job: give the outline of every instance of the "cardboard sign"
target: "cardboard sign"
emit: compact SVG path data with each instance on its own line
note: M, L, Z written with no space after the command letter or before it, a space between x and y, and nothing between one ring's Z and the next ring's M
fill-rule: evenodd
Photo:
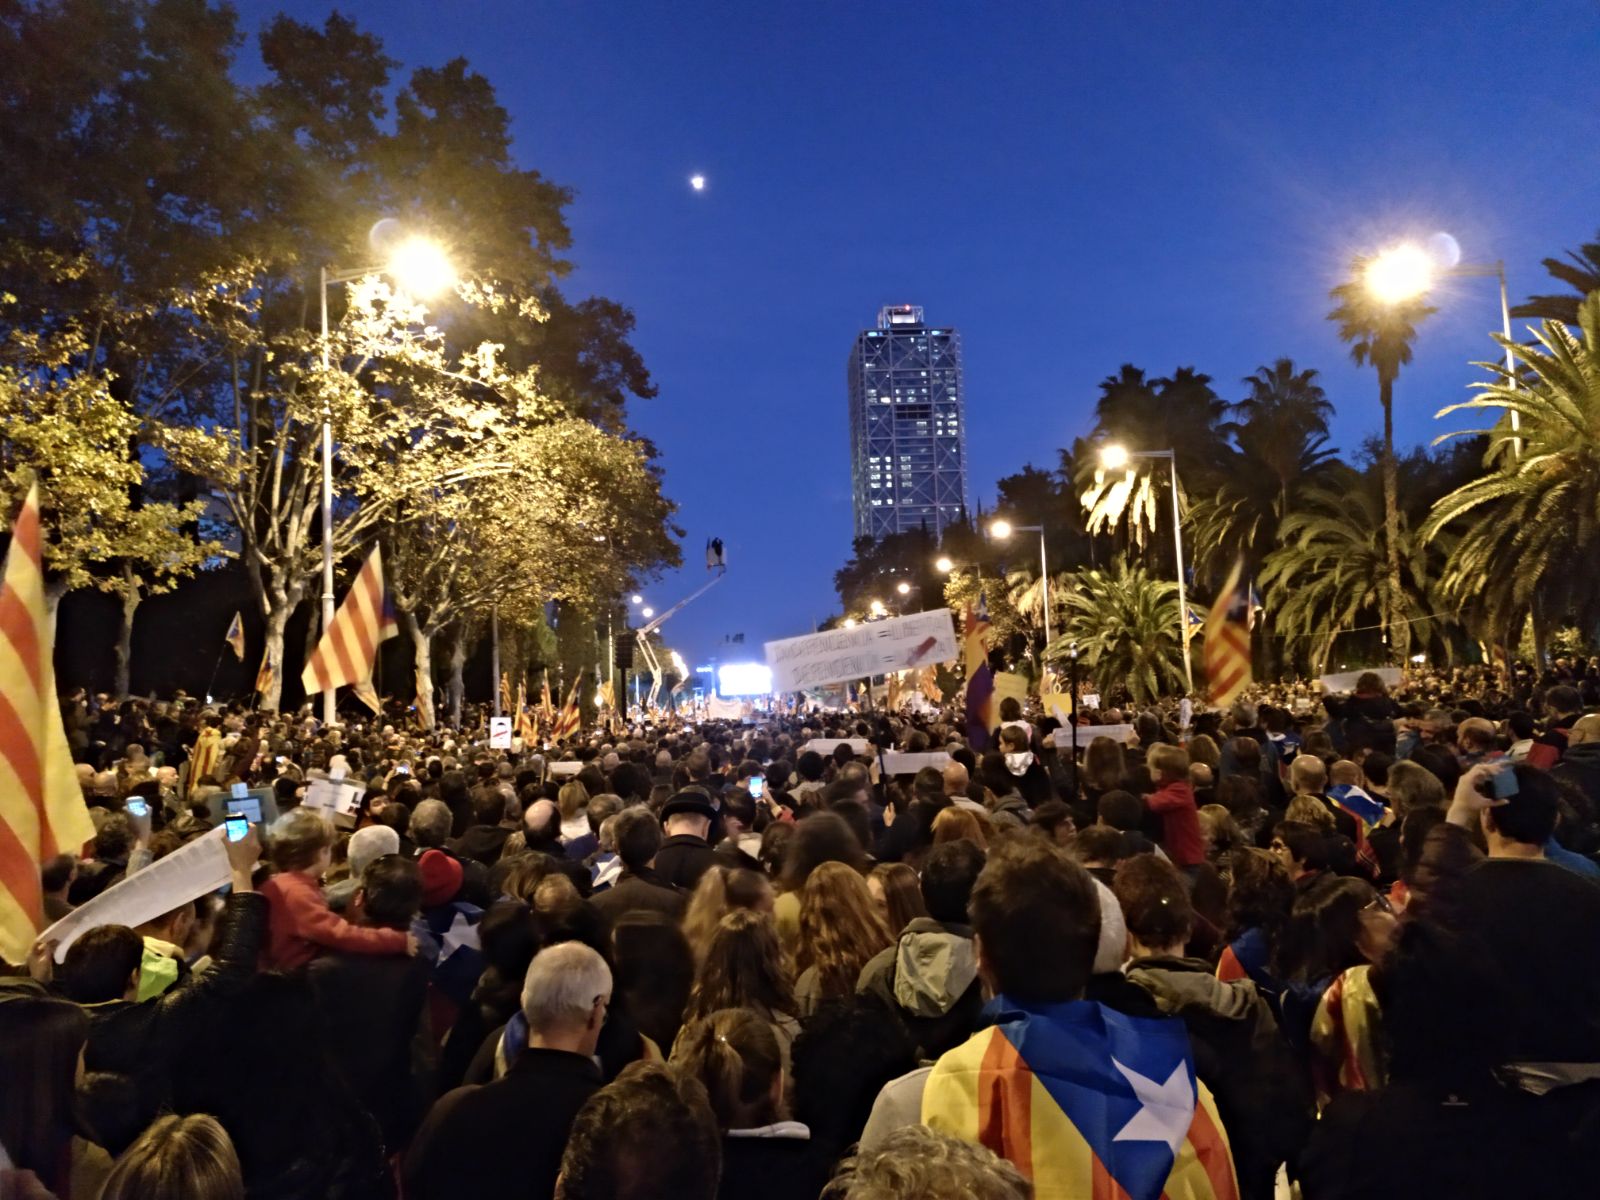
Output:
M925 767L933 767L941 770L951 761L950 754L942 751L934 752L906 753L885 751L882 756L883 772L889 775L913 775Z
M61 963L75 940L91 929L109 925L138 926L231 882L231 872L224 841L225 829L217 828L127 877L57 921L40 935L43 940L56 939L55 961Z
M1326 693L1333 694L1353 691L1360 676L1369 672L1365 670L1322 675L1319 679ZM1388 688L1392 689L1400 685L1402 672L1399 668L1375 668L1370 672L1377 675Z
M1130 724L1083 726L1077 729L1077 743L1080 749L1086 748L1096 737L1108 737L1124 745L1129 744L1134 734L1134 726ZM1070 749L1073 743L1073 736L1071 727L1055 730L1054 743L1058 749Z
M791 692L906 670L955 659L959 653L951 610L943 608L904 616L862 623L855 626L765 643L766 661L772 671L774 692Z
M868 740L863 738L850 738L846 739L812 739L801 748L802 752L809 751L814 751L825 757L830 757L839 745L848 745L854 754L863 755L868 754L870 744Z
M512 727L513 723L511 717L491 717L489 723L489 747L493 749L510 749L512 745Z

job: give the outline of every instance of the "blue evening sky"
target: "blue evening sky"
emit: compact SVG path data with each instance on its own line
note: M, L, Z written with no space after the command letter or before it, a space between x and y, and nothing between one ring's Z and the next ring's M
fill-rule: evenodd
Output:
M669 644L704 663L728 633L747 634L723 659L761 657L761 640L804 632L838 606L830 580L852 537L844 365L853 336L888 302L914 302L964 336L970 492L989 506L996 480L1088 431L1098 381L1130 361L1157 375L1192 364L1237 399L1240 378L1280 354L1317 369L1338 409L1334 441L1349 453L1380 424L1374 375L1351 365L1326 316L1327 294L1352 255L1406 235L1450 231L1469 261L1506 260L1513 302L1547 283L1538 259L1577 245L1600 229L1600 115L1591 84L1600 74L1600 11L1593 3L1043 4L972 0L665 3L392 0L343 6L408 67L465 55L513 115L518 159L575 190L572 294L601 293L630 305L661 397L635 405L635 423L658 443L685 537L686 569L645 589L660 608L702 583L704 539L718 533L729 544L729 578L663 630ZM1446 290L1396 391L1400 441L1419 443L1445 428L1432 415L1482 375L1468 361L1494 356L1499 313L1493 280L1461 280ZM326 2L242 3L247 33L280 8L320 23Z

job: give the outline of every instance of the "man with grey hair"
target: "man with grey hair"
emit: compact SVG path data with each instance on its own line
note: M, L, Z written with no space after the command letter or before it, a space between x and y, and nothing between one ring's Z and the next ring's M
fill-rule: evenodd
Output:
M350 838L347 850L349 875L323 887L330 909L343 912L358 889L368 866L380 857L400 853L399 833L389 826L374 825L357 830Z
M428 848L442 848L450 833L453 818L449 807L443 800L430 799L422 801L411 814L408 827L409 837L415 846L418 858Z
M495 1083L453 1089L433 1106L414 1139L404 1165L404 1193L409 1200L431 1200L466 1196L547 1198L553 1194L569 1130L582 1104L603 1085L600 1070L593 1056L613 991L611 972L599 953L578 942L566 942L538 951L527 972L522 993L522 1015L527 1027L527 1045Z

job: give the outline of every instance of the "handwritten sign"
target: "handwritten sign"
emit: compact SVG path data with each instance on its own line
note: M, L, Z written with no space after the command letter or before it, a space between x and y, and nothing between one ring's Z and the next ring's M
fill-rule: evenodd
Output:
M1369 671L1350 671L1320 676L1320 681L1325 691L1330 694L1348 692L1355 690L1358 679ZM1392 689L1400 685L1402 672L1399 668L1377 668L1369 672L1377 675L1388 688Z
M767 664L772 670L774 692L791 692L924 666L957 658L958 649L951 610L939 609L765 643Z
M42 932L42 940L56 940L55 960L63 963L68 949L80 936L92 929L110 925L138 926L231 882L231 872L224 841L225 831L219 827L125 878L71 912Z
M1134 727L1130 724L1083 726L1077 729L1077 743L1080 749L1087 747L1096 737L1108 737L1121 744L1126 745L1133 741ZM1072 747L1073 741L1071 726L1055 730L1054 737L1055 746L1059 749Z

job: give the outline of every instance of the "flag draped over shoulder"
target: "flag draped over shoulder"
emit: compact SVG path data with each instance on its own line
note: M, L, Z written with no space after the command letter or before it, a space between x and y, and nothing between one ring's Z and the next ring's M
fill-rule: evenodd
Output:
M1025 1008L1000 996L985 1011L998 1022L940 1058L928 1078L922 1102L921 1120L933 1128L982 1144L1010 1161L1032 1181L1038 1200L1161 1200L1238 1200L1237 1183L1227 1138L1211 1095L1196 1079L1187 1032L1180 1020L1130 1018L1087 1000Z
M1251 682L1250 613L1247 590L1241 587L1242 564L1236 562L1208 615L1205 625L1203 658L1211 701L1220 706L1230 704Z
M76 853L95 833L78 784L60 713L52 661L54 637L45 598L38 489L30 487L16 522L0 588L0 957L19 965L25 962L43 920L40 864L64 852Z
M375 668L379 644L398 633L398 625L384 589L380 548L375 545L336 612L333 622L323 633L304 669L302 682L307 694L332 690L342 685L356 684L370 679Z
M968 607L964 615L963 656L966 678L965 715L966 732L972 749L980 753L989 748L993 723L991 710L994 691L994 680L987 656L987 635L989 624L985 595L980 594L976 607Z
M242 613L236 611L225 636L225 640L240 662L243 662L245 655L245 636L242 621Z

